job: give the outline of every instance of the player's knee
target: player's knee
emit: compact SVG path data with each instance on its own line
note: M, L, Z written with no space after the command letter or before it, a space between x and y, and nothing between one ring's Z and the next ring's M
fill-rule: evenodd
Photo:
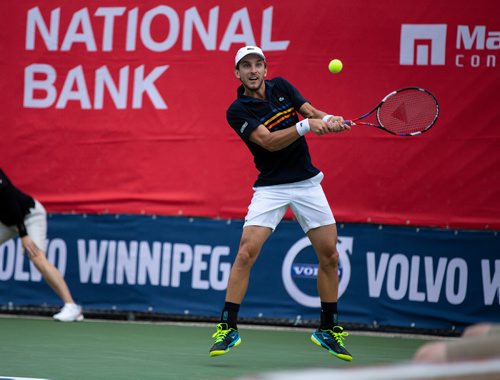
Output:
M35 267L41 272L43 272L50 264L44 254L39 252L36 256L30 256L30 258Z
M330 251L324 254L319 257L319 265L324 269L330 268L335 270L338 266L339 257L339 253L335 250L330 250Z
M240 247L240 249L237 254L235 262L236 267L242 267L244 268L251 267L255 261L257 256L258 255L245 247Z

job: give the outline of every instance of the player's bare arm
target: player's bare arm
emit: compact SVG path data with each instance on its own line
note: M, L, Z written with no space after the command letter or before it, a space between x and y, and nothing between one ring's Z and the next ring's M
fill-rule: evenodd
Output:
M278 151L288 146L301 137L296 128L289 128L271 133L264 125L259 125L259 127L253 131L249 140L269 151ZM299 113L307 119L310 131L317 135L322 135L334 132L340 132L351 129L350 126L343 123L343 118L339 117L333 116L326 121L322 120L327 114L314 108L310 103L306 103L300 108ZM310 117L305 115L312 115Z
M269 151L277 151L282 149L288 146L297 140L300 136L297 132L296 128L289 128L271 133L265 126L261 124L261 125L252 132L250 136L250 141L254 142L263 148Z
M344 120L342 116L333 116L333 115L325 120L323 120L328 114L322 111L317 109L309 103L307 102L300 107L299 112L303 117L309 119L310 130L314 133L318 135L322 135L327 133L336 132L340 132L351 129L350 125L344 123Z
M36 257L41 251L40 249L31 238L29 235L26 235L21 238L22 245L25 250L29 256L30 257Z

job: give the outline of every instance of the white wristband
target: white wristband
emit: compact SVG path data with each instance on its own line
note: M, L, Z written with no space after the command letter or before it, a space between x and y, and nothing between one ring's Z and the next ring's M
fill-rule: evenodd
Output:
M297 123L296 122L296 127L297 131L300 136L304 136L304 134L310 131L309 118L308 120L307 118L303 120Z
M331 118L336 116L332 115L328 114L329 115L325 115L322 119L325 123L326 122Z

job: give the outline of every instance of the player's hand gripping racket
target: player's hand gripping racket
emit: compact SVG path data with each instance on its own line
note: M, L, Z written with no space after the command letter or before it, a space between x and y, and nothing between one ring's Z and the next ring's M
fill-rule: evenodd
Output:
M414 136L429 130L436 123L439 113L439 106L435 97L428 91L424 89L415 87L409 87L394 91L389 94L373 109L369 112L355 119L345 121L346 123L353 124L352 123L377 127L390 133L401 136ZM365 121L358 121L368 117L375 112L377 123L373 123Z

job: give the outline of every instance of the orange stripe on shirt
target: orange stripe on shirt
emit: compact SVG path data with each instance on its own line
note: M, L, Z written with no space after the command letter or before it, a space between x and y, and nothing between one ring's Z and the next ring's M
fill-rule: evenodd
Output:
M264 125L269 129L271 129L282 121L292 116L294 108L290 106L290 108L282 112L278 113L268 120L264 122Z

